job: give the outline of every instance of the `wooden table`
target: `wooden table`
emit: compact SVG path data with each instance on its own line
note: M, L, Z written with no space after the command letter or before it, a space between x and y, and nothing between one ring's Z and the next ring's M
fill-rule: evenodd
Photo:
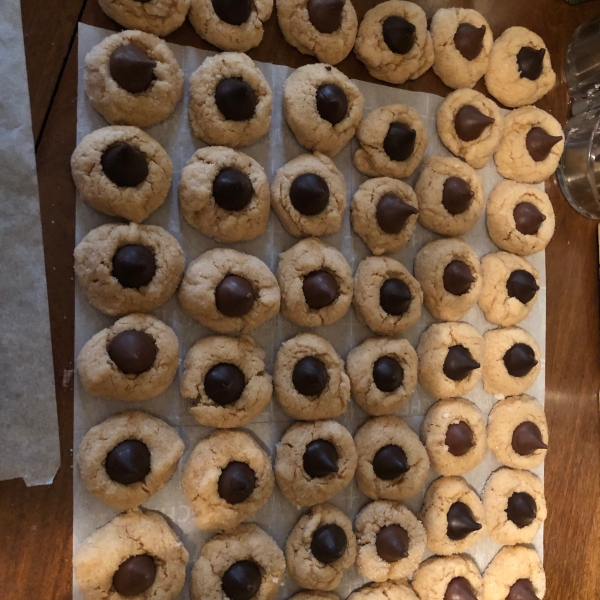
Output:
M72 255L74 244L75 188L70 175L69 158L75 146L77 62L77 21L115 30L119 29L100 10L96 0L22 0L24 31L39 182L48 287L62 459L61 466L52 485L27 489L21 480L0 482L0 589L7 600L70 599L72 592L72 465L74 302ZM547 600L600 599L600 445L598 399L600 384L600 338L596 222L585 219L569 207L553 177L546 185L556 213L556 234L547 249L547 319L546 408L550 429L550 449L546 463L546 490L549 512L545 533L545 564L548 582ZM575 27L600 12L600 0L574 7L561 0L452 1L454 5L477 8L486 16L496 36L509 26L520 25L533 29L546 40L557 75L557 86L538 104L564 123L568 108L564 68L566 45ZM297 67L312 61L285 43L273 15L267 24L262 44L249 53L252 58ZM430 70L425 76L403 87L446 95L449 91ZM209 49L187 23L167 40ZM339 67L349 76L374 82L352 54ZM448 4L442 0L418 0L430 19L436 9ZM353 0L360 19L376 0Z

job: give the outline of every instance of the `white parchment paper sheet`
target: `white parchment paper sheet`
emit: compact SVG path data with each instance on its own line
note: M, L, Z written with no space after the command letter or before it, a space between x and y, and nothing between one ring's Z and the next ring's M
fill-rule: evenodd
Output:
M75 453L81 438L90 427L119 411L136 408L148 411L177 427L186 444L186 450L178 471L166 487L144 505L166 515L190 552L190 568L198 557L203 544L213 534L198 530L179 484L182 467L195 444L210 432L210 428L197 425L178 393L178 380L160 397L141 403L126 403L89 397L77 379L75 386ZM188 263L203 252L219 245L190 227L178 213L177 192L180 172L191 155L204 144L191 134L187 114L187 78L211 52L170 45L186 76L184 99L170 118L146 131L163 145L174 163L173 185L165 204L149 217L147 223L163 226L181 242ZM263 164L270 182L279 166L304 152L283 120L281 106L283 84L293 69L270 64L257 63L273 90L273 114L269 135L242 150ZM447 155L436 134L435 113L443 98L431 94L417 93L356 81L366 99L365 112L390 103L401 102L417 108L430 136L427 154ZM75 467L74 480L74 548L95 529L109 521L117 513L96 499L87 491ZM83 63L86 53L111 32L79 24L78 141L94 130L107 124L89 104L83 88ZM301 514L276 491L254 520L283 547L290 531ZM267 232L255 240L231 245L236 249L256 255L275 271L279 254L297 241L285 232L275 215L271 214ZM181 358L198 339L212 333L181 311L175 297L153 313L172 327L180 338ZM246 428L271 453L284 432L293 422L274 401ZM342 356L372 334L358 322L351 309L344 318L332 325L318 328L313 331L328 339ZM253 337L267 352L267 370L271 373L275 355L282 342L302 330L279 316L252 332ZM95 311L77 286L76 297L76 354L93 334L112 323L113 319ZM542 285L535 308L522 325L534 335L545 358L545 272L544 253L530 257L540 274ZM352 230L346 213L341 231L322 239L341 250L354 269L370 253ZM419 386L410 401L398 413L417 432L428 408L435 401ZM356 188L366 179L352 165L352 157L358 143L354 139L334 160L345 176L349 202ZM93 228L112 220L92 209L79 199L77 206L77 242ZM353 483L331 501L353 518L367 500ZM426 243L438 237L419 225L411 242L405 249L393 255L411 270L415 253ZM464 237L480 256L498 250L488 238L483 215L480 223ZM480 493L490 472L500 465L489 453L482 464L465 477ZM472 549L471 553L482 570L500 547L487 538ZM367 419L365 414L354 402L338 420L353 433ZM342 598L366 581L350 568L337 591ZM487 414L495 401L479 384L468 396ZM425 308L421 319L405 336L415 347L422 331L434 321ZM491 163L481 171L486 196L500 179ZM464 318L482 333L490 327L476 306ZM530 393L544 402L544 364L543 360L541 373ZM299 589L287 574L278 598L286 598ZM419 511L425 489L405 503L414 511ZM535 539L535 548L542 554L542 531ZM189 598L187 585L179 598ZM437 477L431 470L427 484ZM74 598L83 598L75 586Z

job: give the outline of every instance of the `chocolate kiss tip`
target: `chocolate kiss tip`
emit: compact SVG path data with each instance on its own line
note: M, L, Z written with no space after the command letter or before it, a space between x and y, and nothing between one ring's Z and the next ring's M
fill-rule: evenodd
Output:
M452 540L461 540L465 538L470 534L481 529L482 525L475 520L469 506L459 501L452 504L447 514L447 536Z
M556 136L550 135L546 130L541 127L532 127L526 135L526 147L531 157L536 163L545 160L550 153L553 147L563 139L562 135Z
M520 424L515 428L513 432L511 444L513 448L519 455L526 456L533 454L537 450L541 449L544 450L549 447L542 440L540 429L535 423L527 421Z
M461 107L456 113L454 119L454 124L457 135L462 141L472 141L478 139L486 128L495 122L495 119L484 114L479 109L472 105L467 104Z

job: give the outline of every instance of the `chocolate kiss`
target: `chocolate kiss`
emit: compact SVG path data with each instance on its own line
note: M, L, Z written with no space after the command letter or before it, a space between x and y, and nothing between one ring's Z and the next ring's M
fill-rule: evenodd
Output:
M469 506L461 502L454 502L451 506L447 514L447 535L449 539L456 541L464 539L473 532L481 529L482 525L475 520L472 512Z
M454 577L449 583L446 589L443 600L478 600L469 581L464 577Z
M522 528L530 525L535 519L537 515L537 506L533 497L527 493L523 492L516 492L508 499L506 511L508 519L514 523L517 527Z
M478 28L469 23L461 23L458 27L454 36L454 45L464 58L470 61L474 60L480 54L483 44L483 40L486 30L485 24Z
M390 524L381 528L376 535L375 543L377 554L386 562L391 563L407 557L410 543L410 539L406 530L401 526L397 524Z
M454 124L457 135L463 141L469 142L478 139L486 128L495 122L494 118L488 116L484 114L478 109L471 105L463 105L457 112L454 118Z
M406 454L400 446L393 444L389 444L379 449L376 453L372 462L374 472L377 477L384 480L391 480L401 476L409 471L410 467Z
M508 296L517 298L521 303L526 304L532 300L539 288L533 275L527 271L523 270L515 270L510 275L507 281L506 285Z
M443 367L443 371L446 376L454 381L460 381L468 376L471 371L480 367L479 363L475 361L467 348L461 345L455 345L448 348L448 352Z
M542 223L546 220L546 216L533 204L529 202L521 202L514 207L513 216L517 230L521 233L527 235L536 235Z
M537 449L546 449L549 447L543 442L541 432L538 426L529 420L518 425L513 432L511 444L513 448L519 455L526 456L533 454Z
M521 78L526 78L533 81L537 80L541 75L543 68L543 61L546 50L543 48L537 50L531 47L522 47L519 51L517 55L518 70L519 70Z
M339 456L335 446L327 440L321 439L317 439L309 443L306 447L303 457L303 466L306 473L312 478L319 478L324 477L332 473L336 473L340 470L337 463Z
M459 177L451 176L445 180L443 187L442 200L442 204L447 211L453 216L467 211L471 205L474 193L470 186L466 181Z
M510 588L509 593L506 598L506 600L540 600L536 594L530 579L518 579Z
M458 296L466 294L470 289L475 279L468 265L460 260L453 260L445 267L443 275L443 284L446 291L453 295Z
M454 456L462 456L468 452L475 444L473 437L473 431L467 423L463 421L458 421L460 422L450 424L447 429L445 439L445 443L448 447L448 451Z
M563 139L562 136L552 136L544 129L540 127L532 127L526 135L526 146L529 153L533 160L537 162L545 160L554 146Z
M504 364L509 374L514 377L525 377L538 363L534 351L529 345L522 343L517 343L507 350L503 358Z

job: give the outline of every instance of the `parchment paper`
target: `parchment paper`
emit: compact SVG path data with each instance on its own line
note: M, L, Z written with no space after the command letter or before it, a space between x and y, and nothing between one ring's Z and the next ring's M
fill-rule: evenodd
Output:
M178 471L166 487L144 505L166 515L190 552L190 567L197 560L203 543L214 534L199 530L193 523L193 516L180 487L180 472L195 444L210 432L210 428L197 425L188 412L187 402L179 397L178 380L158 398L141 403L126 403L89 397L77 380L75 386L75 448L88 429L114 413L138 407L162 418L177 427L187 447ZM181 169L195 150L205 144L191 135L187 116L187 86L183 101L167 121L148 129L148 133L160 142L173 160L174 176L171 192L164 204L146 222L163 226L181 242L188 262L217 244L190 227L179 215L176 193ZM293 69L269 64L257 63L273 90L273 114L269 135L243 150L262 164L271 182L278 167L305 151L299 146L282 118L281 99L283 83ZM402 102L417 108L429 134L428 154L447 155L436 134L435 113L443 98L433 95L407 91L356 81L366 99L365 112L389 103ZM116 513L90 495L77 472L74 476L74 548L96 528L108 522ZM82 66L86 53L110 32L79 24L79 78L77 139L106 124L90 105L83 89ZM300 514L277 490L253 520L266 530L282 546ZM285 232L275 215L271 214L267 232L254 241L232 244L234 248L256 255L275 271L279 254L297 241ZM180 340L182 358L198 339L212 333L181 311L175 297L153 313L173 327ZM284 431L294 422L283 413L274 399L259 417L245 427L271 454ZM358 322L351 309L344 318L332 325L314 329L315 333L328 339L342 356L372 334ZM282 342L302 330L279 316L252 332L252 336L267 352L266 369L271 373L275 355ZM114 321L93 309L78 286L76 294L76 354L93 334ZM530 257L540 274L542 285L535 308L522 325L534 335L545 358L545 274L544 253ZM322 239L341 250L354 269L369 253L360 239L352 234L347 213L341 231ZM419 385L411 400L398 413L417 433L427 408L434 402ZM354 139L334 160L345 176L349 200L365 178L352 165L352 157L358 143ZM368 500L353 482L331 501L352 518ZM77 241L92 229L110 220L79 200L77 206ZM419 225L409 246L393 255L411 270L415 253L426 243L438 237ZM171 45L177 59L188 77L211 52ZM487 236L483 215L480 223L464 237L480 256L497 250ZM464 477L479 493L491 471L500 464L488 453L482 464ZM470 551L482 570L500 547L487 538ZM352 401L347 411L338 420L353 433L368 416ZM343 598L366 581L352 569L348 569L337 592ZM466 396L488 414L495 398L484 392L481 384ZM434 320L424 307L421 319L405 336L415 347L421 333ZM486 196L500 179L491 163L481 171ZM489 328L479 308L475 306L464 319L482 332ZM424 489L405 503L414 511L419 511L426 486L437 476L431 471ZM542 359L541 373L530 393L544 402L544 363ZM299 589L288 574L277 598L286 598ZM542 554L542 531L535 539L535 548ZM187 585L179 598L188 598ZM74 598L83 598L75 587ZM535 471L543 477L542 468Z
M0 0L0 151L1 174L0 179L0 466L0 480L22 477L28 486L51 483L60 463L58 428L45 270L34 147L19 0Z

